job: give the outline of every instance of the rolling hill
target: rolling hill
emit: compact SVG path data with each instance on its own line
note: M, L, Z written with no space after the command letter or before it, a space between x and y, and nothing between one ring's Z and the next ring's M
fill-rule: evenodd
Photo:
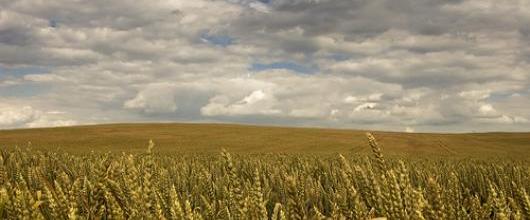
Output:
M170 152L197 153L218 152L223 148L235 153L264 153L271 152L294 153L366 153L370 151L365 136L365 131L333 129L273 127L225 124L194 124L173 123L169 124L117 124L31 129L0 130L0 147L9 147L18 146L22 148L30 145L31 149L40 150L58 150L76 153L83 153L92 151L129 152L140 152L145 150L150 138L156 143L156 151L161 153ZM505 156L526 157L530 156L530 133L488 133L454 134L403 133L391 132L373 132L386 154L414 155L431 154L453 156Z

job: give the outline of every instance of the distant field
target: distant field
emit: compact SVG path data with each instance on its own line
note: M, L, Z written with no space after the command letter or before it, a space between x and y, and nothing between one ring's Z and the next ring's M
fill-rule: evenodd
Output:
M150 138L155 142L157 152L218 152L223 148L235 153L258 153L269 152L300 153L367 153L370 149L366 144L365 131L355 130L323 129L311 128L290 128L221 124L114 124L104 125L35 129L5 130L0 131L0 147L10 147L16 146L23 147L30 145L32 149L45 150L54 150L58 149L70 152L81 153L93 151L130 152L144 151ZM374 132L385 153L412 155L431 154L453 156L517 156L526 157L530 156L530 133L434 134L418 134L383 132Z

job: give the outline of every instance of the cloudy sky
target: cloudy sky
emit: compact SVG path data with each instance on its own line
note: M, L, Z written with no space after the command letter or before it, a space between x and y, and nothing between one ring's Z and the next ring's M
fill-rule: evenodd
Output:
M0 129L119 122L219 122L413 131L469 132L474 131L530 131L530 0L219 0L0 0Z

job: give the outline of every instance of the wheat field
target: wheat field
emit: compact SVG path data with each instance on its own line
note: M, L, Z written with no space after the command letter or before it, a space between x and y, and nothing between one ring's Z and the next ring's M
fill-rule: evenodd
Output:
M340 153L345 154L367 155L371 153L366 141L365 131L346 129L259 126L228 124L168 123L151 123L149 124L115 124L49 128L5 130L0 130L0 146L12 149L16 146L23 147L30 145L32 149L43 151L57 151L75 154L84 154L92 151L103 153L138 153L145 152L146 145L151 138L156 144L156 152L171 154L178 153L192 153L200 152L218 154L223 148L232 153L241 154L264 153L303 153L326 154ZM451 134L429 133L410 133L371 131L377 137L379 143L384 147L386 156L444 156L450 158L461 157L497 157L526 158L530 157L530 133L471 133Z
M224 150L216 154L158 154L156 144L151 142L144 153L101 153L71 154L62 152L38 151L26 147L0 151L0 217L4 219L275 219L370 219L382 217L389 219L530 219L530 168L527 160L509 160L453 159L430 157L385 157L375 138L368 132L367 139L372 152L370 156L361 156L353 154L320 155L312 154L232 154Z

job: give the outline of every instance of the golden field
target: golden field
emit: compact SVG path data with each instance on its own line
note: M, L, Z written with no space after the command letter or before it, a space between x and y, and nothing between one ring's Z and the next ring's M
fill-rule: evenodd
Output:
M528 133L446 134L413 134L382 132L366 133L360 131L305 128L292 128L207 124L121 124L59 128L0 131L0 143L3 147L0 151L0 219L262 219L435 219L476 219L524 220L530 218L530 162L528 158Z
M234 153L361 153L365 154L370 151L366 144L365 131L357 130L324 129L316 128L296 128L219 124L113 124L102 125L36 129L0 130L0 146L7 147L19 146L24 147L31 145L31 149L44 150L59 150L73 153L94 151L101 152L143 152L149 140L153 140L157 145L157 152L183 152L187 153L208 152L218 153L223 148ZM445 156L505 156L530 157L530 133L487 133L465 134L428 134L385 132L373 132L388 155L415 155L432 154Z

